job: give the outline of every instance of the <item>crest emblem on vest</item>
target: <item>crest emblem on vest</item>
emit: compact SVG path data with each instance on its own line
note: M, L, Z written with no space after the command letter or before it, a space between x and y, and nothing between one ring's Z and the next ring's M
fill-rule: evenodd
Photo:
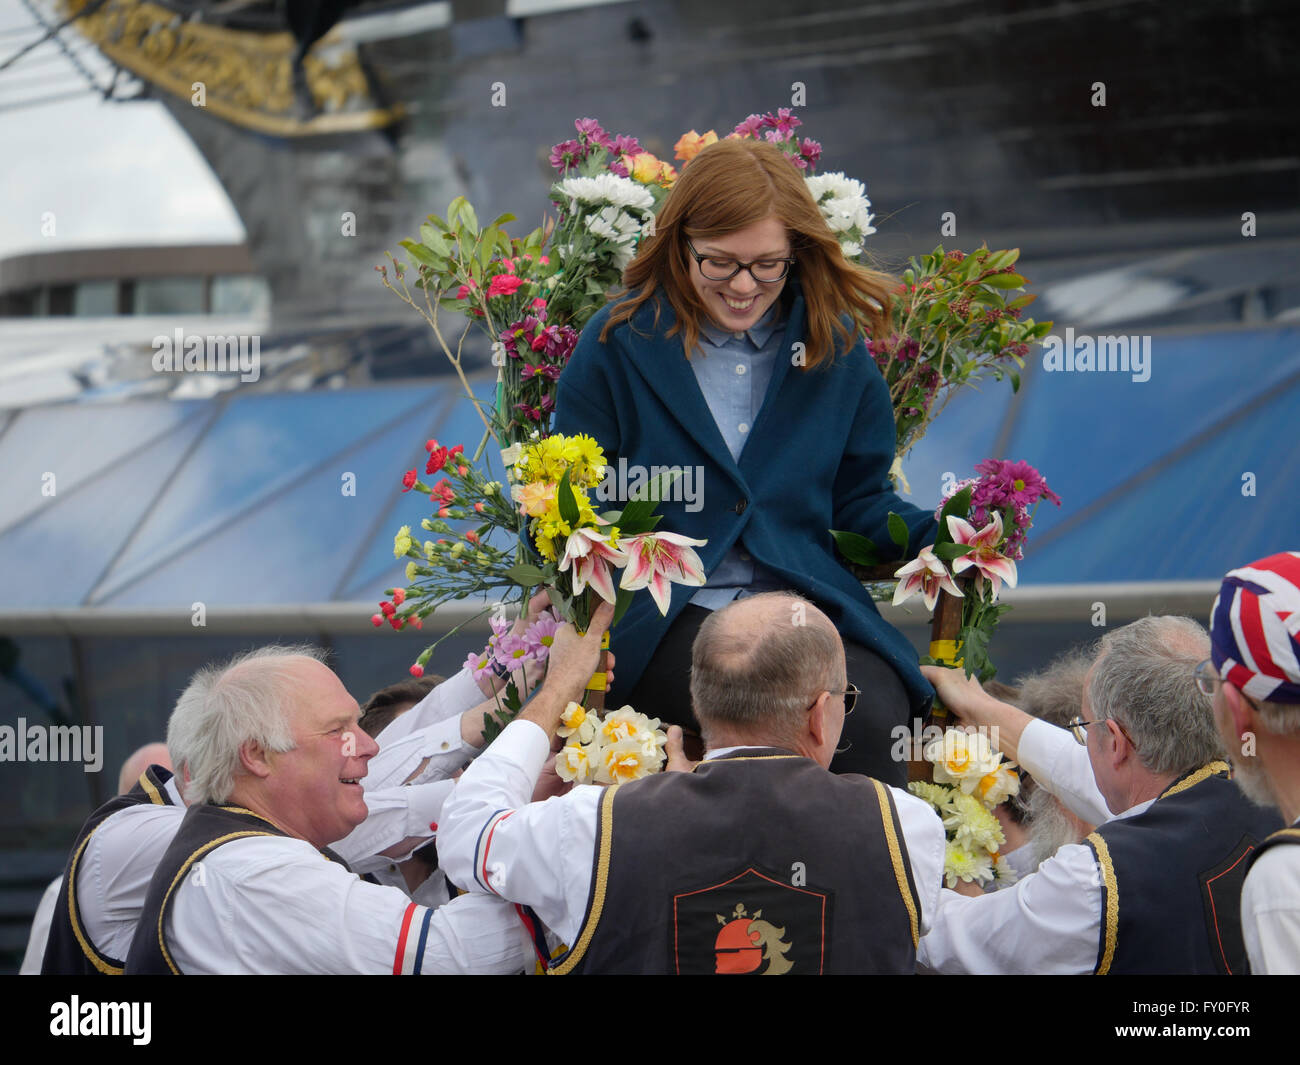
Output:
M833 893L810 885L793 886L778 874L750 866L729 875L718 882L671 896L670 953L677 974L771 975L820 973L826 971L829 954Z
M791 943L782 940L786 930L761 919L763 910L757 910L750 916L743 903L737 903L731 916L716 915L721 927L715 943L717 974L784 975L794 966L785 956L791 948Z

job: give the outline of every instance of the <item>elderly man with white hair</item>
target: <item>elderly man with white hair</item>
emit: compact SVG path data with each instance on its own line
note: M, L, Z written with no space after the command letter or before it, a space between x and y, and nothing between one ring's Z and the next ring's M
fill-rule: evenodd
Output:
M359 708L333 672L315 657L275 653L244 655L226 667L202 670L179 700L172 719L172 734L185 736L188 812L155 871L126 963L126 973L509 973L523 970L535 947L512 908L491 899L465 897L434 911L410 901L399 889L363 882L328 846L348 834L368 816L361 780L379 747L358 726ZM599 635L579 639L570 627L562 627L552 648L547 686L576 696L590 675L599 654Z
M1210 650L1206 630L1187 617L1147 617L1103 636L1085 687L1082 715L1060 730L992 698L960 671L924 667L944 703L966 723L997 729L999 746L1082 818L1099 826L1082 844L1067 845L1012 888L972 899L945 889L933 929L922 941L918 959L924 966L943 973L1203 973L1241 973L1247 964L1240 921L1240 890L1249 854L1277 825L1276 817L1251 804L1231 782L1207 697L1199 688L1193 671Z

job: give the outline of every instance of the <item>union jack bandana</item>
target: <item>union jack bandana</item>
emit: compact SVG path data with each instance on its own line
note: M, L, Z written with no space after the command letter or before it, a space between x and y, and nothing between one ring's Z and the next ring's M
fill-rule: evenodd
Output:
M1300 705L1300 552L1279 553L1227 573L1212 608L1210 624L1213 663L1220 677L1255 699Z

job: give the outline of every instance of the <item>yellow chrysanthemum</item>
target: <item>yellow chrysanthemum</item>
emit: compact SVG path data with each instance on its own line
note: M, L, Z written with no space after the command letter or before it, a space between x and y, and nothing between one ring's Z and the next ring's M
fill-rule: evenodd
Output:
M948 842L945 853L945 873L946 883L949 888L955 888L958 881L985 883L993 877L992 857L986 852L973 852L955 842Z
M1005 844L1005 837L1000 822L979 799L957 790L952 796L950 810L943 818L944 827L950 832L952 841L961 845L972 851L993 852Z

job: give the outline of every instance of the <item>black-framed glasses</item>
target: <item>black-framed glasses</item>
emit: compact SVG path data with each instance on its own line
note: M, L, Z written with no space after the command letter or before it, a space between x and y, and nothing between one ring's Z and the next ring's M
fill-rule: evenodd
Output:
M732 279L742 270L747 270L757 283L773 283L783 280L797 260L793 257L757 260L749 262L742 262L731 258L703 255L696 251L690 241L686 241L689 252L695 260L704 279L715 281L726 281Z
M1087 728L1096 725L1104 725L1106 720L1113 720L1135 751L1138 750L1137 744L1122 724L1116 718L1088 721L1080 715L1069 721L1066 726L1079 744L1085 747L1087 742Z
M853 712L857 699L861 692L856 685L850 685L846 690L827 690L831 695L839 694L844 696L845 708L845 715L846 717Z

